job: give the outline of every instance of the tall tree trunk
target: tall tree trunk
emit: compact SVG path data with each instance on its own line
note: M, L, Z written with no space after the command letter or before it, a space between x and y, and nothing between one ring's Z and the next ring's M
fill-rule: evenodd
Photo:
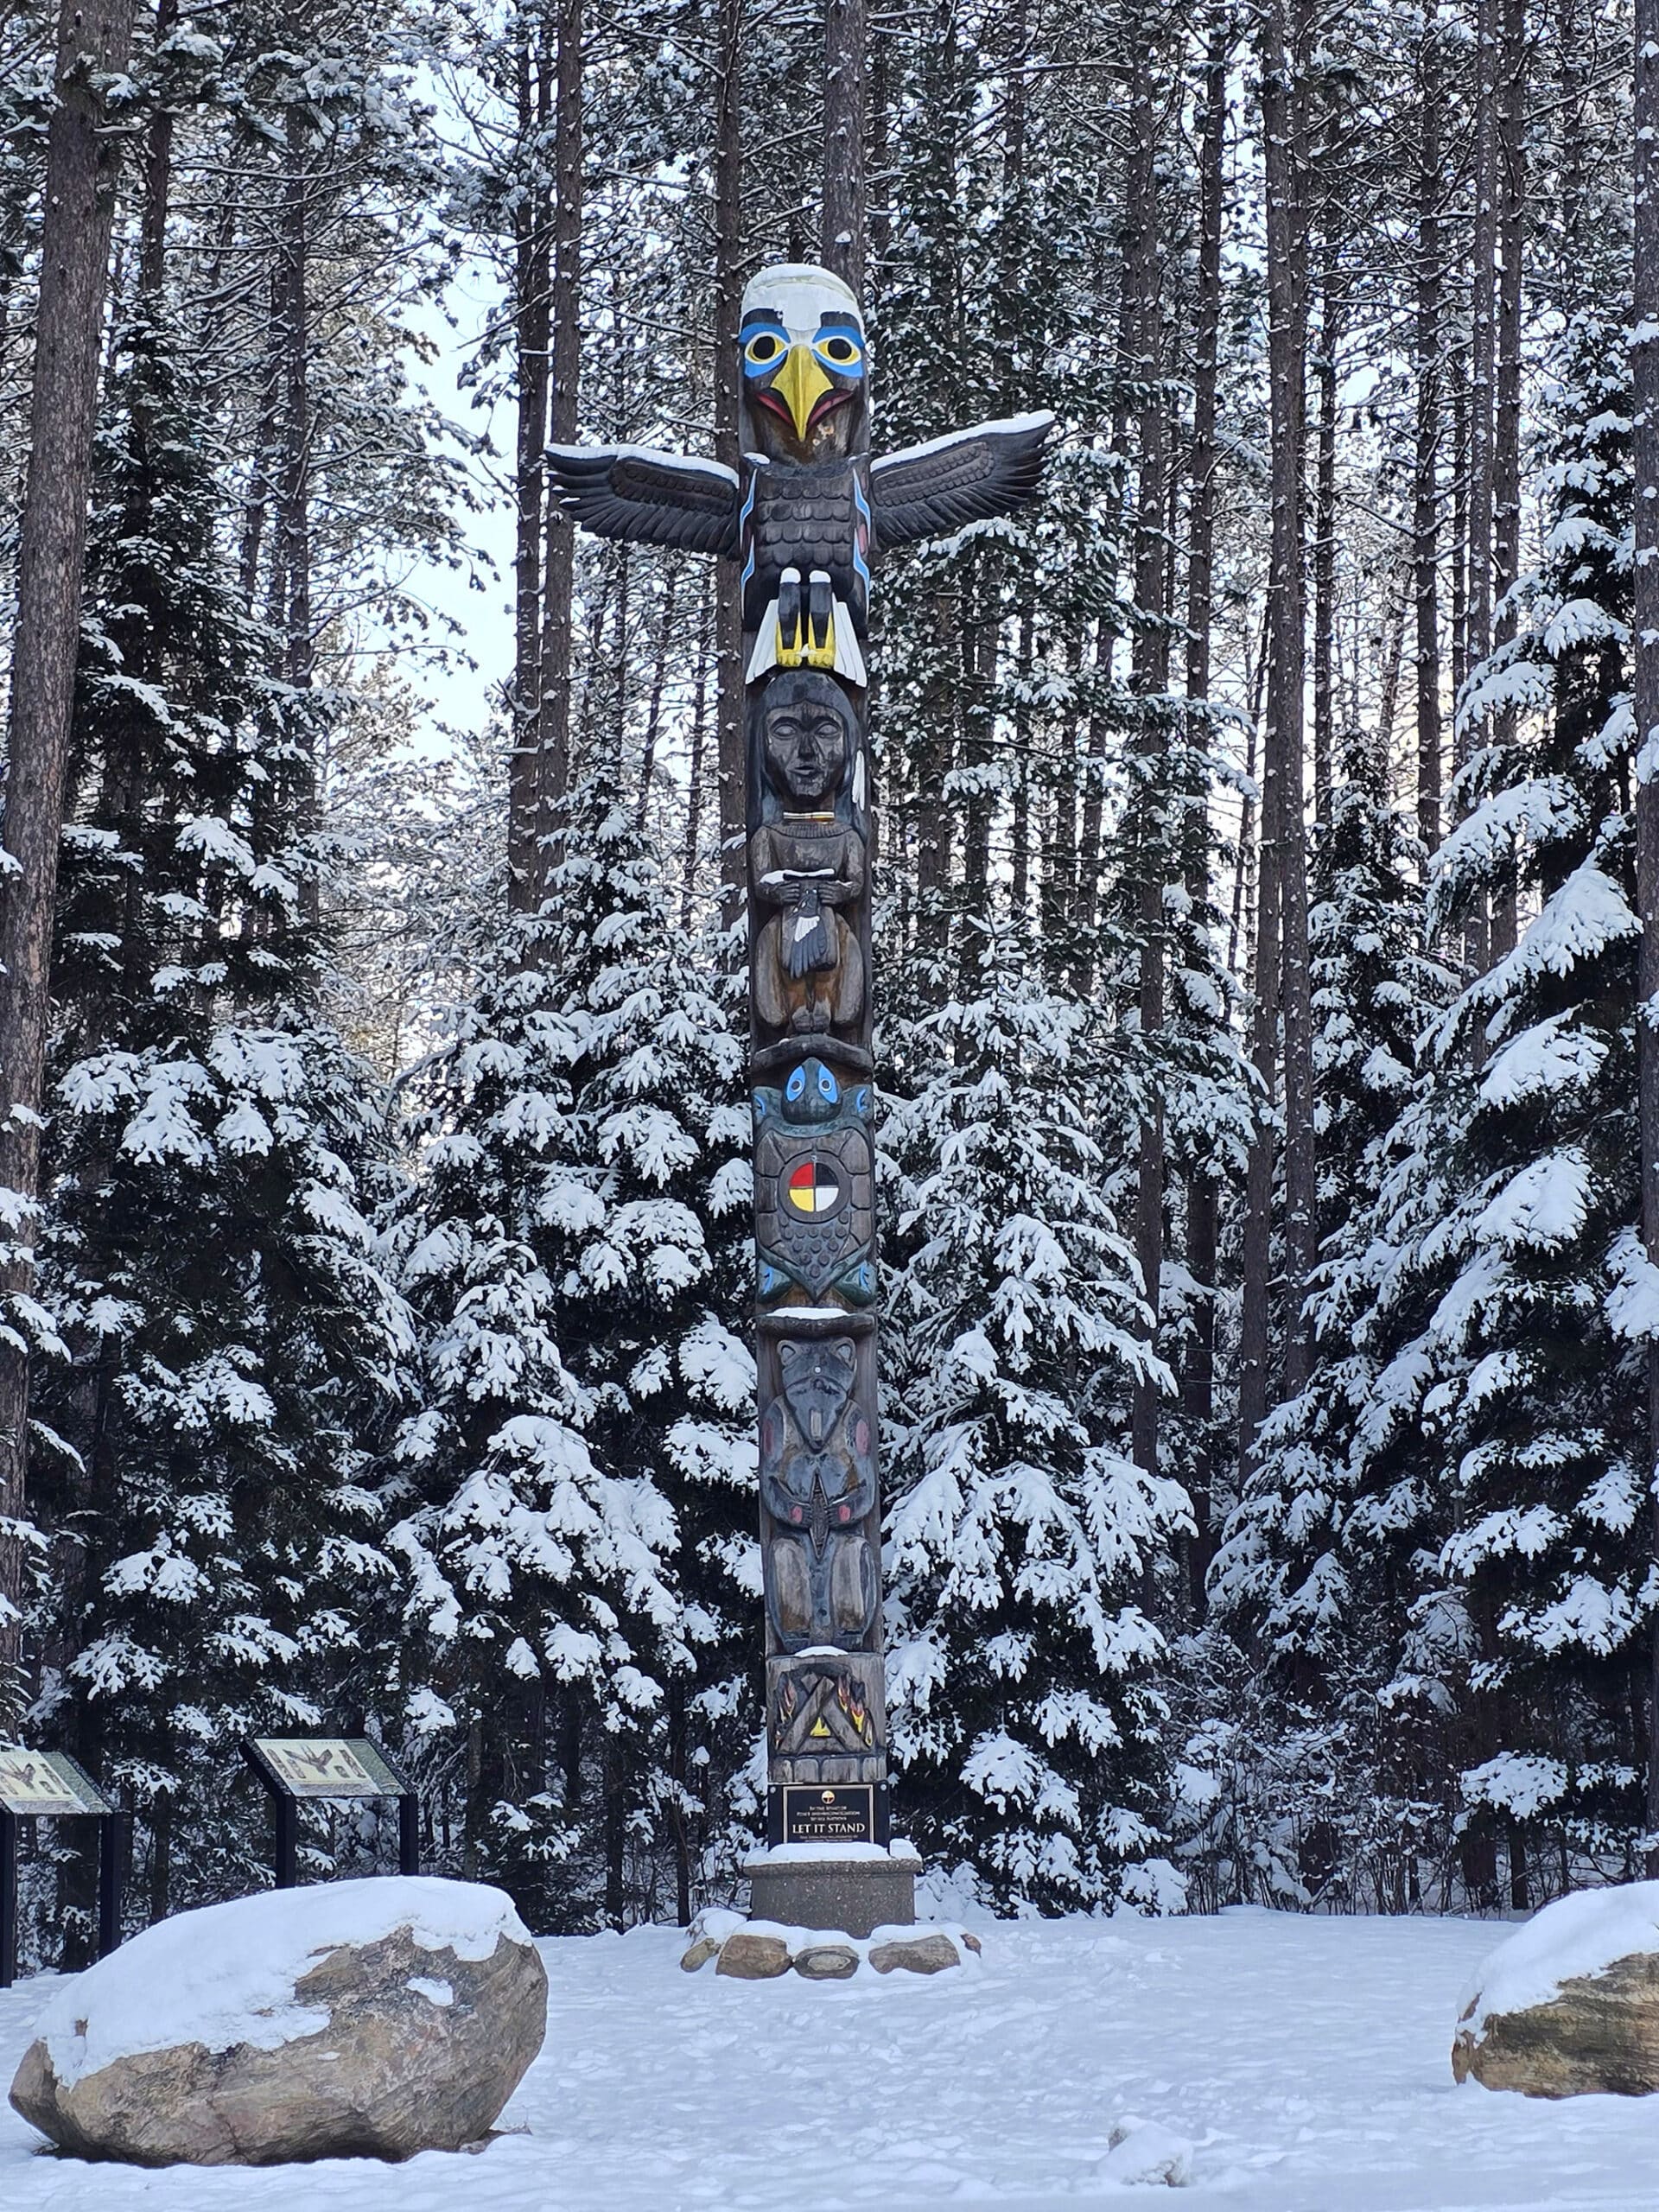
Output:
M715 458L735 472L740 464L737 337L744 281L742 232L741 67L745 0L719 0L715 122ZM744 890L745 755L741 604L734 567L721 563L717 572L715 625L718 782L723 922L731 930L740 910Z
M681 923L683 929L690 927L698 880L704 801L707 715L711 646L710 628L714 586L712 578L706 576L699 605L696 633L696 654L687 780L688 788L682 864Z
M823 145L821 255L823 265L836 273L861 300L863 290L867 226L864 153L864 113L866 73L866 0L826 0Z
M1335 653L1337 571L1337 453L1338 349L1339 340L1338 280L1335 240L1328 235L1325 241L1316 378L1319 397L1313 516L1313 798L1315 823L1328 823L1335 762Z
M1185 692L1189 702L1206 700L1211 683L1216 498L1217 395L1224 204L1227 64L1232 40L1224 12L1211 30L1204 77L1204 115L1199 149L1199 232L1195 310L1193 432L1190 461ZM1213 1548L1211 1503L1216 1331L1215 1281L1218 1254L1218 1185L1198 1162L1187 1185L1185 1263L1194 1284L1192 1338L1182 1381L1184 1414L1192 1439L1193 1461L1189 1487L1195 1527L1187 1557L1190 1607L1195 1620L1206 1612L1206 1576ZM1207 805L1192 804L1184 829L1185 887L1197 911L1209 906L1211 841ZM1189 712L1185 741L1195 750L1205 736Z
M317 182L310 152L311 123L302 102L296 100L286 110L286 151L279 246L283 273L281 467L276 497L277 559L274 571L282 586L281 627L285 680L296 693L308 693L314 685L315 638L311 590L311 474L313 416L310 385L310 203ZM302 754L291 800L293 825L308 843L315 836L319 824L321 764L317 756L315 726L308 719L300 723ZM321 880L313 864L302 879L301 904L306 921L315 926L321 911Z
M1302 508L1306 441L1304 402L1308 323L1307 137L1306 77L1312 33L1312 0L1275 0L1269 12L1270 78L1276 87L1266 160L1271 315L1269 338L1273 531L1268 740L1278 754L1283 1079L1285 1127L1285 1393L1294 1396L1307 1379L1310 1343L1304 1303L1316 1261L1318 1239L1311 992L1308 947L1304 778L1305 594Z
M582 343L582 232L584 205L583 73L585 29L582 0L559 0L555 102L555 168L551 286L550 428L552 442L568 445L577 435ZM557 826L572 775L572 707L575 650L573 609L575 531L566 517L550 512L546 521L540 655L534 882L537 906L546 902L557 856Z
M27 1478L28 1345L10 1309L32 1289L53 919L76 659L100 350L121 134L106 111L106 87L125 72L133 28L134 0L63 0L58 23L54 108L48 129L29 463L18 537L16 602L0 880L0 1721L8 1719L20 1658L23 1553L12 1528L24 1518Z
M1498 231L1497 0L1478 0L1476 56L1475 201L1471 274L1471 354L1469 404L1468 602L1465 682L1472 681L1492 650L1492 566L1494 522L1494 398ZM1484 899L1465 923L1465 955L1472 972L1484 972L1490 958L1490 920ZM1459 704L1459 765L1466 766L1485 745L1485 718L1472 714L1466 701Z
M636 814L638 827L644 831L655 775L671 645L673 639L681 574L677 565L668 575L657 618L658 638L648 696Z
M277 509L285 591L283 627L285 677L298 690L310 689L315 664L311 599L310 509L311 440L309 283L309 200L313 185L308 154L309 125L300 103L295 102L287 109L287 161L283 181L280 253L283 263L283 466Z
M1637 986L1642 1237L1649 1262L1659 1267L1659 1032L1651 1012L1659 1001L1659 779L1653 754L1659 747L1659 0L1635 0L1635 270L1631 359L1635 407L1634 473L1636 515L1634 658L1637 785L1637 900L1642 926ZM1650 1666L1646 1758L1646 1875L1659 1879L1659 1618L1657 1614L1649 1630ZM1646 1357L1650 1551L1659 1564L1659 1338L1649 1338Z
M1148 14L1139 22L1129 105L1130 151L1126 213L1128 256L1123 281L1133 304L1137 477L1134 556L1137 624L1132 645L1131 685L1144 702L1137 740L1138 788L1133 804L1138 818L1138 1014L1146 1096L1138 1136L1135 1247L1156 1350L1163 1266L1165 1127L1160 1073L1151 1064L1160 1051L1165 1017L1165 881L1167 873L1168 634L1164 618L1166 554L1166 434L1160 391L1163 308L1160 276L1160 227L1157 181L1158 73L1154 28ZM1132 1449L1136 1464L1149 1474L1157 1471L1160 1395L1154 1383L1144 1378L1136 1382L1132 1409Z
M1437 850L1441 833L1442 738L1439 622L1439 466L1440 437L1442 264L1440 124L1440 60L1438 32L1431 26L1422 33L1417 61L1419 128L1414 337L1416 400L1413 524L1417 822L1420 837L1428 855Z
M1495 410L1493 439L1493 490L1494 647L1510 644L1516 635L1516 612L1511 594L1519 573L1522 262L1526 213L1524 156L1527 48L1525 0L1501 0L1497 130L1499 270L1495 340ZM1514 948L1516 932L1516 893L1510 887L1493 900L1490 957L1496 962ZM1505 708L1495 717L1494 741L1505 752L1515 741L1515 710Z
M514 56L518 187L514 215L514 340L517 395L514 577L515 642L507 827L508 906L515 913L532 912L537 903L537 769L543 676L542 528L549 368L549 226L546 188L542 172L550 92L544 13L535 4L519 8Z
M872 27L866 24L865 41L869 60L868 129L869 151L866 192L867 203L873 185L874 199L868 207L867 226L871 267L867 272L867 290L872 278L878 293L891 243L893 179L890 173L890 67L891 40L879 26Z
M1278 1019L1282 1020L1285 1195L1285 1303L1283 1390L1293 1395L1307 1378L1307 1326L1303 1307L1317 1246L1304 812L1305 582L1302 523L1307 304L1306 96L1302 73L1307 34L1306 0L1270 0L1264 18L1262 95L1265 162L1269 332L1271 553L1254 1056L1265 1103L1274 1097ZM1244 1301L1241 1347L1241 1457L1249 1460L1267 1407L1274 1131L1264 1110L1247 1171Z

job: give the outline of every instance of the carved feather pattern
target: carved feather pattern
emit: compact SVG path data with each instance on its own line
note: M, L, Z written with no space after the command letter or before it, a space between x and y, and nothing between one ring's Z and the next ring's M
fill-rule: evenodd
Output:
M1036 490L1041 472L1045 443L1053 426L1053 416L1045 413L982 424L876 461L872 472L872 500L877 545L882 549L948 535L970 523L1007 513L1027 501Z
M551 448L545 454L548 473L563 510L587 529L607 538L735 557L738 551L739 490L735 474L720 464L642 448Z

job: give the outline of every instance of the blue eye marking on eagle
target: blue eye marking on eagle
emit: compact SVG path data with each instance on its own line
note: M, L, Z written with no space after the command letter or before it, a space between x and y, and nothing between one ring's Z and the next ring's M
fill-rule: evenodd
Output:
M762 321L746 323L742 334L742 365L746 377L753 379L768 376L784 362L791 346L788 333L780 322L769 319Z
M820 1063L817 1076L817 1087L820 1096L828 1103L834 1104L839 1097L839 1087L835 1077L828 1068Z
M806 1077L804 1066L793 1070L786 1083L786 1096L791 1103L798 1102L804 1094Z
M842 378L862 378L865 363L864 343L859 326L849 317L827 315L821 319L818 332L813 341L813 351L821 363L833 373Z

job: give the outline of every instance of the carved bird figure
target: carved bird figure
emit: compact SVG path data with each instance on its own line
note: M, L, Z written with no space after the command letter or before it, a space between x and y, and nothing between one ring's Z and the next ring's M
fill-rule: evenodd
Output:
M742 470L655 448L551 447L546 454L549 473L564 510L596 536L714 554L742 563L745 629L754 639L747 673L752 683L773 665L825 667L863 686L871 558L1013 511L1034 493L1053 416L1046 412L981 423L872 461L868 450L868 359L861 315L852 291L824 269L787 263L762 271L745 291L739 328L744 451Z

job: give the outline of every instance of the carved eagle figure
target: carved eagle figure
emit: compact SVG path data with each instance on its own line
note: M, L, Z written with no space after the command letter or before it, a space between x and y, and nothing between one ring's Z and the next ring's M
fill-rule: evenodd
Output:
M852 293L828 271L802 264L762 270L745 292L740 332L745 449L743 470L651 448L550 447L545 460L563 508L590 532L612 538L715 555L744 563L744 627L764 641L750 678L767 664L768 615L803 575L823 589L856 639L867 635L869 559L883 550L939 537L1015 510L1036 492L1053 416L1046 412L986 422L872 461L868 450L867 350L861 314ZM837 660L842 671L863 683L861 656L855 667Z

